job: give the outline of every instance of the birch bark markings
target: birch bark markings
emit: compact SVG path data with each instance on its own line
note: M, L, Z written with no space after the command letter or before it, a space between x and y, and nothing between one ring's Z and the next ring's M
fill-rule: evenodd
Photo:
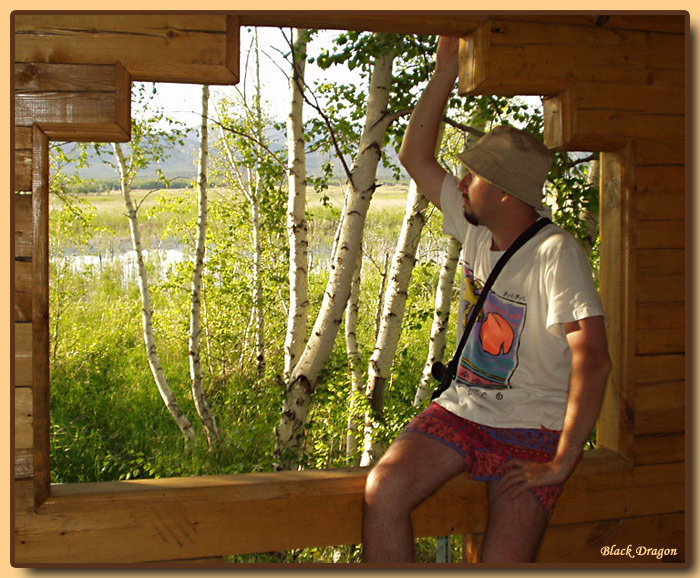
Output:
M365 393L370 403L371 410L365 415L364 448L361 465L369 465L379 458L383 449L376 445L374 438L375 422L382 418L384 407L384 397L387 379L390 374L399 341L411 276L416 262L416 254L422 231L426 221L427 200L417 188L415 181L411 180L404 218L392 261L379 331L373 352L368 365L368 376Z
M189 341L189 361L192 395L196 410L205 430L208 446L211 451L219 440L219 431L214 417L211 412L204 393L201 363L201 331L202 277L204 265L207 225L207 170L208 148L208 113L209 87L205 84L202 88L202 107L197 185L198 197L198 210L197 235L191 293Z
M331 263L330 274L319 313L306 346L286 385L286 391L280 422L276 430L276 456L278 468L288 469L297 461L311 403L311 396L316 387L317 376L331 354L349 296L358 253L361 247L366 215L375 187L376 173L381 154L381 145L387 129L393 119L387 113L392 77L392 67L395 56L393 49L388 48L376 56L372 72L367 103L367 113L358 151L346 188L346 209L339 233L337 247Z
M453 237L449 237L448 246L441 268L435 299L435 308L432 325L428 355L414 399L413 406L418 407L431 395L437 384L431 375L432 366L435 362L444 360L447 338L447 332L449 325L449 316L456 271L459 262L462 243Z
M127 163L122 147L119 143L112 143L117 159L120 175L120 188L127 212L129 223L132 246L137 256L137 275L142 304L142 316L143 334L149 366L162 399L167 409L188 443L193 443L195 436L191 423L181 410L164 374L157 350L153 327L153 313L150 296L150 291L143 254L137 212L131 194L131 180Z
M304 82L307 47L309 32L303 29L294 29L292 43L292 72L289 82L291 97L290 111L287 122L288 174L289 187L287 215L287 228L290 254L289 273L290 297L287 331L284 348L284 379L288 380L295 365L302 353L306 337L309 301L308 292L308 227L305 214L306 210L306 164L304 130L303 124Z

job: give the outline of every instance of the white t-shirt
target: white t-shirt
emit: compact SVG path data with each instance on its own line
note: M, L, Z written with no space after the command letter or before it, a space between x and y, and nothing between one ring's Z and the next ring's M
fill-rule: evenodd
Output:
M495 281L463 350L457 374L450 387L436 402L453 413L475 422L494 427L561 429L566 406L571 363L571 354L562 324L604 314L586 255L577 240L559 227L547 225L513 255ZM470 310L502 252L491 250L492 236L488 228L471 226L464 217L462 201L455 176L447 175L442 187L441 200L444 233L463 240L462 258L464 267L460 308L460 327L464 327Z

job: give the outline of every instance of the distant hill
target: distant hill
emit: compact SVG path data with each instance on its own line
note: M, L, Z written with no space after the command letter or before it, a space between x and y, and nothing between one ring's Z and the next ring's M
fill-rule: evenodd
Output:
M191 133L185 140L183 147L173 150L170 157L157 165L168 179L179 177L188 180L195 179L199 145L196 133ZM84 179L93 179L97 181L106 181L115 180L117 176L113 168L104 163L95 155L90 155L89 160L89 166L80 170L80 176ZM321 153L307 153L307 170L310 176L316 176L320 174L321 168L325 159ZM283 133L279 132L269 136L275 150L285 146ZM382 180L393 180L393 172L379 165L378 178ZM139 175L138 179L152 179L156 177L156 167L153 166ZM398 159L393 150L386 150L392 163L398 165ZM77 145L69 144L64 146L69 149ZM402 177L407 178L406 173L402 171Z

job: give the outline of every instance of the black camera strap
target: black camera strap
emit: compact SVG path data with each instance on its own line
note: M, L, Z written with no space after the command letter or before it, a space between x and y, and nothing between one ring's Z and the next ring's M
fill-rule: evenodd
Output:
M487 279L480 293L476 303L473 307L454 356L447 366L440 362L436 362L431 369L432 376L441 383L433 393L431 399L433 400L440 396L450 385L456 374L461 354L471 331L482 308L487 295L500 272L512 255L546 225L551 223L550 219L542 218L534 223L517 238L499 259Z

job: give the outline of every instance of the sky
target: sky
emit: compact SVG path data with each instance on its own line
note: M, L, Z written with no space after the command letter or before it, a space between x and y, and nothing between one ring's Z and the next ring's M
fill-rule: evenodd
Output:
M270 115L279 120L286 119L289 106L287 73L290 67L281 54L289 50L280 28L260 27L258 31L261 54L261 74L263 86L263 99L268 103ZM188 126L198 126L201 107L201 85L158 83L158 97L152 104L163 108ZM359 75L340 66L334 66L323 72L316 65L306 63L306 82L311 86L314 80L324 78L334 81L359 81ZM313 55L321 45L330 45L330 40L337 32L328 30L312 40L309 45L309 55ZM241 49L242 55L241 66L245 64L244 53L250 45L253 29L243 28L241 32ZM213 95L232 91L234 87L214 86L210 88ZM305 107L304 116L310 115L309 107ZM290 32L287 28L285 32L288 36Z

